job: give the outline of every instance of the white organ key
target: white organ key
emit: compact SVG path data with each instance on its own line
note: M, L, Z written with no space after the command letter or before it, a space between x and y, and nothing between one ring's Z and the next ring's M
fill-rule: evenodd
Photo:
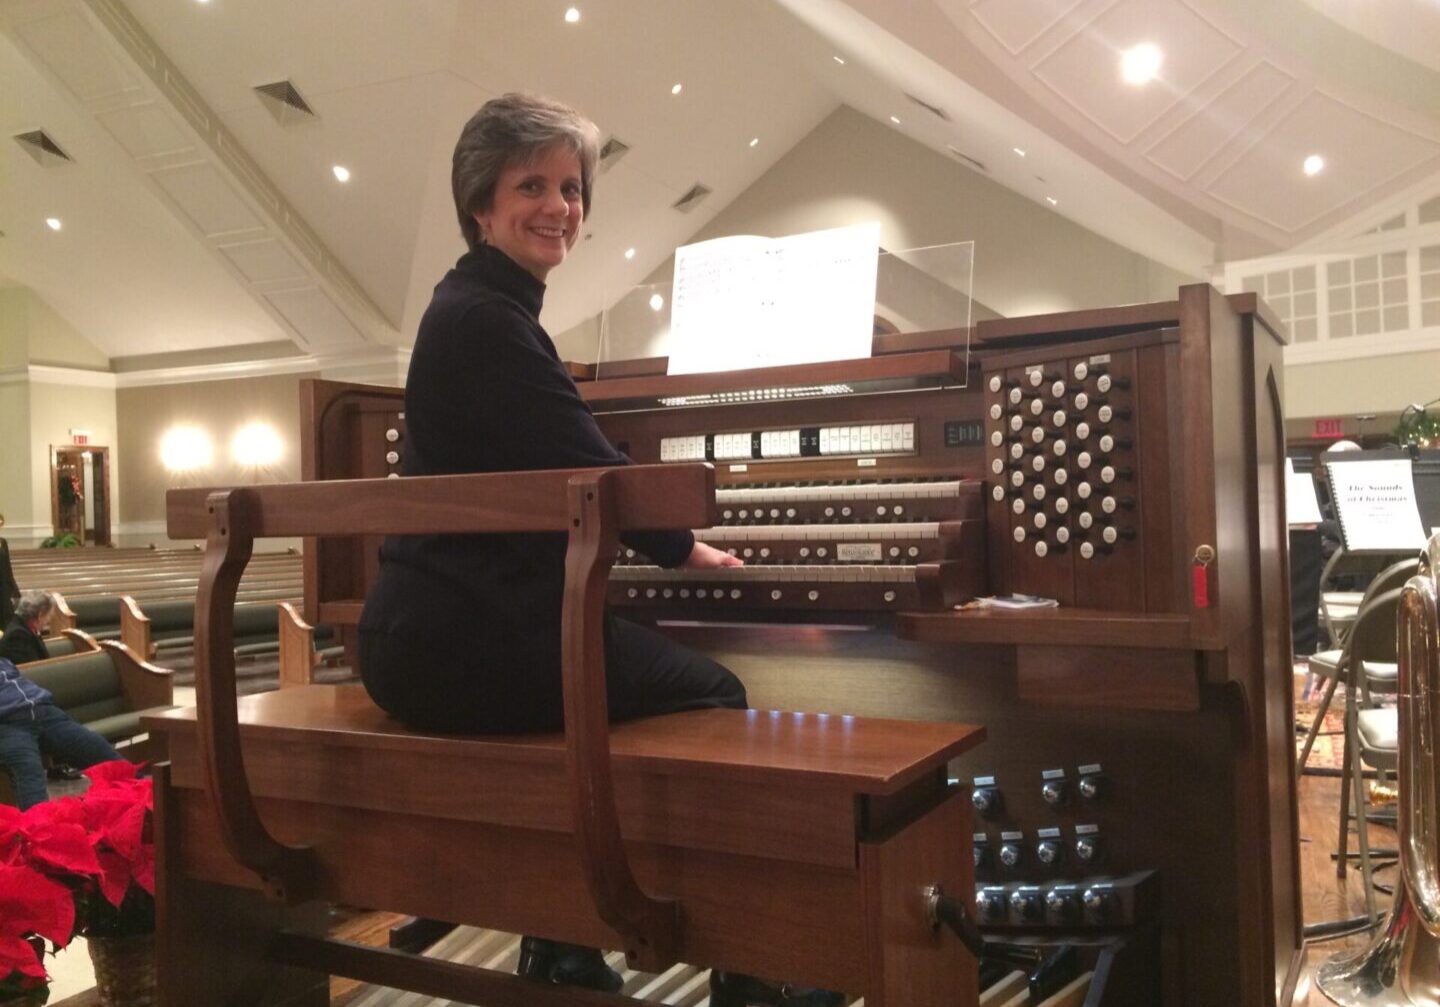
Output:
M858 487L830 486L806 486L755 488L728 487L716 489L717 504L736 506L740 504L768 504L774 502L838 501L844 499L855 499ZM875 499L951 498L960 496L960 480L951 481L875 484L865 488Z
M915 433L914 423L906 423L902 425L902 449L906 451L910 451L914 449Z

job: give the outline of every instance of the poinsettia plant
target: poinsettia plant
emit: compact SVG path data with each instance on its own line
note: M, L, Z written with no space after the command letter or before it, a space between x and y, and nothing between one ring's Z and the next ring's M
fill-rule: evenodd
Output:
M136 777L137 767L125 760L100 764L86 771L92 785L83 796L42 802L22 812L0 804L0 1002L19 997L24 1003L44 1004L48 996L48 981L40 953L48 941L52 952L65 947L76 934L101 937L149 933L154 929L154 883L153 800L151 780Z

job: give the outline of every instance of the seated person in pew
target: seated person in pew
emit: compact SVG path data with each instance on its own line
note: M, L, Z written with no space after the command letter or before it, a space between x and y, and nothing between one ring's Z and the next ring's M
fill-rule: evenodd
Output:
M420 324L406 383L403 475L411 476L616 466L630 463L602 434L538 319L550 271L564 261L589 210L598 149L596 126L565 105L535 95L509 94L486 103L464 127L453 157L452 186L460 226L470 250L440 282ZM562 729L561 619L566 538L552 534L389 537L382 546L380 571L360 619L357 664L373 701L397 719L422 729L472 733L552 731ZM608 708L613 720L713 707L746 708L745 687L729 670L649 629L609 616L605 628ZM528 937L522 943L521 974L614 992L622 983L597 950ZM625 543L663 566L701 568L740 565L740 561L681 532L627 534ZM744 976L716 974L711 986L732 1002L838 1005L840 996L819 990L800 995Z
M78 723L53 703L51 693L27 679L11 660L0 658L0 766L9 776L21 810L46 800L48 795L42 752L81 770L102 762L123 758L104 738Z
M5 658L18 665L46 659L50 656L43 640L44 635L54 611L54 602L45 591L32 590L24 593L16 604L14 615L5 626L3 634L0 638L0 658Z

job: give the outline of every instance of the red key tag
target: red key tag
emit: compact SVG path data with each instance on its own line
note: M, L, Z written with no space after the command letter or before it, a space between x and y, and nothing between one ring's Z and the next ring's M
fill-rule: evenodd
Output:
M1210 607L1209 568L1215 554L1212 546L1202 545L1196 549L1192 569L1192 596L1194 607L1202 609Z

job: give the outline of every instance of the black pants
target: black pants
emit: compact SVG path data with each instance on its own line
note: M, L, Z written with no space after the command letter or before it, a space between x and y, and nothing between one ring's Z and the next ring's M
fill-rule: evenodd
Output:
M563 701L558 642L515 641L512 646L469 646L459 650L382 633L360 633L358 657L362 678L375 703L398 719L421 729L468 733L511 733L560 730L563 726ZM646 627L609 616L605 628L607 695L610 718L615 721L706 708L747 708L745 687L733 673L714 661Z

